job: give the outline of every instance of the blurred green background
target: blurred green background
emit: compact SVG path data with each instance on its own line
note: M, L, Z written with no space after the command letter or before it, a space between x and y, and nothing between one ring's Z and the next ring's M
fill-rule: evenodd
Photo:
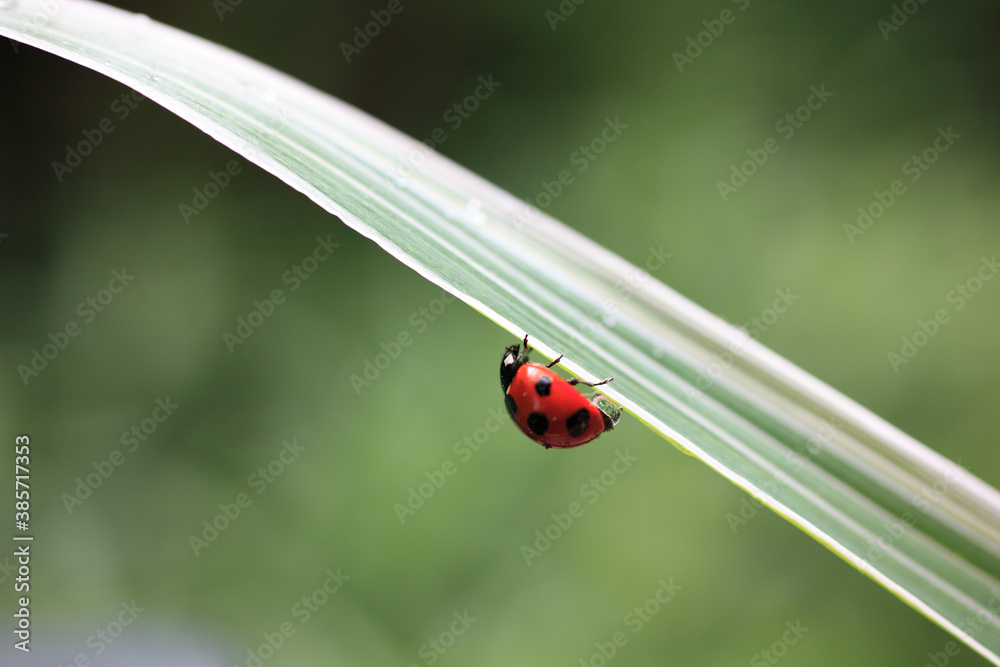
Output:
M37 660L68 665L81 654L96 664L127 664L126 650L191 651L171 664L254 665L253 651L268 665L861 665L986 664L978 656L771 512L748 505L747 495L626 416L616 431L578 450L545 452L495 416L502 405L496 367L511 335L407 269L297 193L153 103L122 100L128 89L89 70L5 40L0 43L0 428L7 471L16 433L33 438L33 606ZM892 2L798 3L515 2L498 4L400 0L399 11L348 63L342 48L387 2L114 3L249 54L356 105L421 140L445 130L438 150L523 198L534 200L566 168L575 178L546 211L638 265L660 246L672 256L654 276L737 325L765 312L781 289L801 298L760 334L762 342L991 483L998 486L1000 280L988 281L959 309L949 295L1000 250L997 5L897 2L899 30L885 28L895 10ZM230 350L223 338L276 288L287 297L245 342ZM950 318L909 362L893 369L887 358L942 307ZM180 209L234 158L241 169L201 212L185 221ZM70 172L56 175L53 165L107 118L115 128ZM573 154L599 134L608 117L629 127L582 171ZM81 329L35 377L17 371L73 320ZM718 186L773 137L779 148L724 200ZM844 230L896 180L906 188L860 236ZM393 341L406 332L413 338L368 386L351 382ZM286 273L314 253L318 237L341 245L294 289ZM960 135L923 171L906 164L932 147L940 129ZM122 269L136 278L97 311L88 305ZM95 632L111 632L131 601L144 610L109 645ZM524 554L546 530L558 537L529 564ZM566 529L552 526L574 501L584 510ZM470 109L481 76L501 84ZM806 113L811 86L834 94ZM0 572L5 610L13 596L7 565ZM620 474L607 472L619 456L636 460ZM11 498L12 473L0 478L0 497Z

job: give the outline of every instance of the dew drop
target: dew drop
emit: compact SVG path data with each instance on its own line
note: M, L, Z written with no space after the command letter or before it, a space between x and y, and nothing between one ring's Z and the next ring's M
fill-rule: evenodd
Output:
M476 225L483 225L486 221L486 215L482 209L482 202L477 199L472 199L467 202L466 207L470 214L470 221Z

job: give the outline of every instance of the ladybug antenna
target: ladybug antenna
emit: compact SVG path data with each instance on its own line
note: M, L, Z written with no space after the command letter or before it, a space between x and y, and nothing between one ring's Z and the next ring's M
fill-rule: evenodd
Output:
M528 334L525 334L523 341L523 349L517 356L517 360L520 361L527 356L530 348L528 341ZM515 354L517 351L517 346L514 346L515 350Z

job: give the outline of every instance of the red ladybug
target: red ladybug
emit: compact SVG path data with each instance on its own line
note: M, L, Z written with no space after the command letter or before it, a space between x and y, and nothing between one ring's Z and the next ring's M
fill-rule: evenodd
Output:
M598 392L590 401L573 387L578 384L594 387L612 381L610 377L600 382L591 383L575 378L565 380L550 368L562 359L562 354L546 366L528 362L526 357L529 350L527 334L523 342L523 350L516 344L506 348L501 361L500 378L507 410L514 422L523 433L546 448L566 448L578 446L594 440L603 432L612 429L620 417L621 409Z

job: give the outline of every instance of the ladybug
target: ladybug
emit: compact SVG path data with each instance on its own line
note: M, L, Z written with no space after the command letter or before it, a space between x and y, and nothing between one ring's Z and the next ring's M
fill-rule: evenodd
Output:
M505 348L500 367L500 382L505 395L506 409L517 426L525 435L546 448L571 448L592 441L605 431L611 430L620 418L621 409L598 392L590 401L574 387L579 384L595 387L613 381L611 377L599 382L592 383L574 378L567 380L550 369L562 359L562 354L547 365L528 363L527 356L529 349L527 334L523 341L523 350L519 344Z

